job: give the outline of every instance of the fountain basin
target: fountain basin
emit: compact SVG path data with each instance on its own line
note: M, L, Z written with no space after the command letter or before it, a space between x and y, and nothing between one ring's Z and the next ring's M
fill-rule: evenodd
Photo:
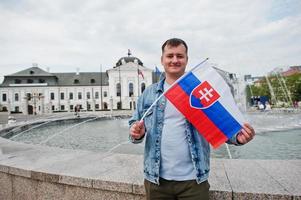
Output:
M142 155L144 148L143 144L131 144L128 140L128 118L125 116L111 117L95 116L88 116L79 118L75 118L71 114L71 117L63 119L56 119L52 121L42 121L33 123L29 123L20 127L5 131L5 130L0 131L0 136L25 143L34 144L41 144L54 147L58 147L68 149L86 150L96 152L105 152L112 151L116 153L121 153ZM281 113L268 113L250 113L246 116L255 129L257 136L249 144L238 147L230 144L229 148L233 158L238 159L279 159L284 160L297 159L301 159L301 142L301 113ZM228 156L225 145L216 150L212 150L211 158L228 158Z

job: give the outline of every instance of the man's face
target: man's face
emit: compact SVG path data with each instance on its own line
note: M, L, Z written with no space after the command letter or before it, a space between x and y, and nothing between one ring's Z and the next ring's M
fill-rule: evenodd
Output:
M181 44L177 46L176 47L167 45L165 47L163 53L161 57L161 63L164 67L165 73L168 75L175 76L179 77L184 74L186 66L188 61L188 57L187 55L185 46L182 44Z

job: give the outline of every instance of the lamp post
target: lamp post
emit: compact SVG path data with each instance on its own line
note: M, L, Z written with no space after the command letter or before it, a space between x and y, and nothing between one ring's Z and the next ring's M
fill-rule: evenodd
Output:
M37 115L36 109L37 105L35 104L37 104L37 100L38 96L35 92L33 95L33 115Z
M23 96L24 102L22 112L24 115L28 115L28 100L29 100L27 96L25 96L24 98Z
M11 103L9 97L7 102L8 102L7 108L8 114L9 116L11 113Z

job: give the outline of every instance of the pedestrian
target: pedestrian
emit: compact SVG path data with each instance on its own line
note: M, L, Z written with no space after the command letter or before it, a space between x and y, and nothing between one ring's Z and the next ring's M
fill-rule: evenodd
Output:
M75 116L80 117L79 113L80 111L80 106L81 105L77 104L74 109L75 109Z
M146 196L148 200L163 199L192 199L209 199L209 185L208 181L210 166L209 167L210 153L210 149L209 144L172 104L163 96L145 117L143 121L139 121L143 115L157 97L180 77L184 74L188 60L188 47L184 40L173 38L166 41L162 46L162 50L161 63L164 67L165 75L160 81L148 87L140 97L138 101L137 109L132 117L129 121L130 129L130 140L134 143L139 143L143 141L145 134L146 136L144 156L144 184L146 192ZM233 136L228 142L237 145L245 144L251 140L255 134L254 129L246 122L241 131Z

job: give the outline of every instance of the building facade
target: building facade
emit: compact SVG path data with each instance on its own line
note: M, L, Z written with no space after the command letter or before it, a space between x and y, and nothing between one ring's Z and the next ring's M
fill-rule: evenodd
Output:
M144 90L148 86L155 80L155 75L152 70L144 66L140 59L129 55L126 57L120 58L114 67L104 72L87 72L65 73L50 73L36 66L18 72L10 75L5 76L0 88L0 111L6 111L14 113L33 114L40 114L56 112L68 112L73 111L76 105L79 105L82 111L91 111L117 109L134 109L138 97Z
M26 115L31 114L41 114L57 112L70 112L74 111L75 107L79 106L81 111L93 111L117 109L135 109L137 100L146 87L159 80L160 74L153 72L153 70L145 67L139 58L133 57L129 53L127 57L120 58L114 67L103 72L87 72L65 73L52 73L45 71L37 66L34 66L10 75L6 75L0 87L0 111L7 111L10 113L22 113ZM231 89L233 96L235 97L237 90L235 86L237 81L236 75L217 68L215 68L223 77Z

